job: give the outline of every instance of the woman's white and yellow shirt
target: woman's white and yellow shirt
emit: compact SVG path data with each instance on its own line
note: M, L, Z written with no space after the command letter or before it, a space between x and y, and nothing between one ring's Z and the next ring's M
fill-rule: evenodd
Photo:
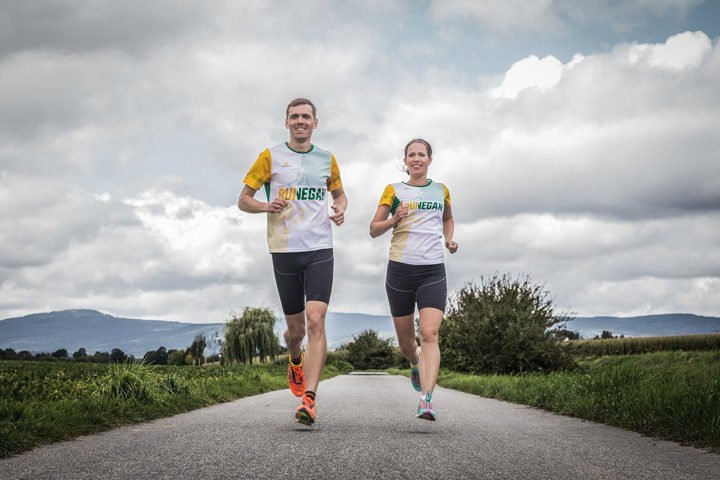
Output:
M265 186L268 201L277 198L288 200L288 207L278 214L267 214L267 240L270 253L301 252L332 248L332 230L329 215L326 194L342 187L340 173L334 155L330 152L313 145L309 152L295 152L285 142L263 151L252 166L244 179L244 183L256 191Z
M424 265L444 263L443 220L443 215L445 203L450 203L450 193L444 184L429 180L427 185L421 186L415 186L402 182L387 185L378 204L390 206L393 216L401 203L408 206L408 216L400 221L393 229L389 258L394 261L415 265Z

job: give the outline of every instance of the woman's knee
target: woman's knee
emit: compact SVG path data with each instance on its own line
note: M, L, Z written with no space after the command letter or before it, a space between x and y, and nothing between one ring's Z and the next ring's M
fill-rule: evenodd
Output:
M419 334L422 343L438 343L438 334L439 328L432 328L426 327L424 328L421 326Z

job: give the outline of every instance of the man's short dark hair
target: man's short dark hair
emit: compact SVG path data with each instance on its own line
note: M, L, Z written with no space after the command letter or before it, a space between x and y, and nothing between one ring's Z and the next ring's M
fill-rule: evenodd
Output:
M289 115L289 108L294 107L301 105L310 105L312 109L313 117L316 118L316 108L314 104L309 100L305 98L294 98L288 105L286 109L286 120Z

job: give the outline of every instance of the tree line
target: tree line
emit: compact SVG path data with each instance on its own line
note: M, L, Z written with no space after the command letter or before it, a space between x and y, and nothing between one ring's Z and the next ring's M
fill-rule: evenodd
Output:
M62 348L52 352L33 353L27 350L16 352L13 348L0 349L0 360L29 360L52 361L70 361L94 363L129 363L139 362L160 365L199 365L208 361L219 361L220 356L216 354L206 358L203 354L209 342L204 334L200 334L195 337L191 345L185 349L167 349L162 345L156 350L151 350L145 353L142 358L137 358L133 355L127 355L122 349L114 348L109 352L97 351L93 354L89 354L85 348L80 348L70 355L67 349Z

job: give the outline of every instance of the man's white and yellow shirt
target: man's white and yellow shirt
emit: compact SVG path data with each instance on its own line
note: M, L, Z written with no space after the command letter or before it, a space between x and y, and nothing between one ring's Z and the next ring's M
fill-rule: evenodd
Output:
M425 186L415 186L402 182L387 185L380 200L379 205L386 205L391 207L391 215L394 215L401 203L408 206L408 216L400 221L393 229L389 259L395 261L415 265L427 265L444 263L443 214L446 202L450 205L450 193L444 184L429 180Z
M267 240L270 253L301 252L332 248L332 231L326 196L327 193L342 188L340 173L333 154L314 145L309 152L298 152L291 149L285 142L262 151L244 179L244 183L256 191L265 186L268 201L278 198L288 200L288 206L279 214L267 214Z

